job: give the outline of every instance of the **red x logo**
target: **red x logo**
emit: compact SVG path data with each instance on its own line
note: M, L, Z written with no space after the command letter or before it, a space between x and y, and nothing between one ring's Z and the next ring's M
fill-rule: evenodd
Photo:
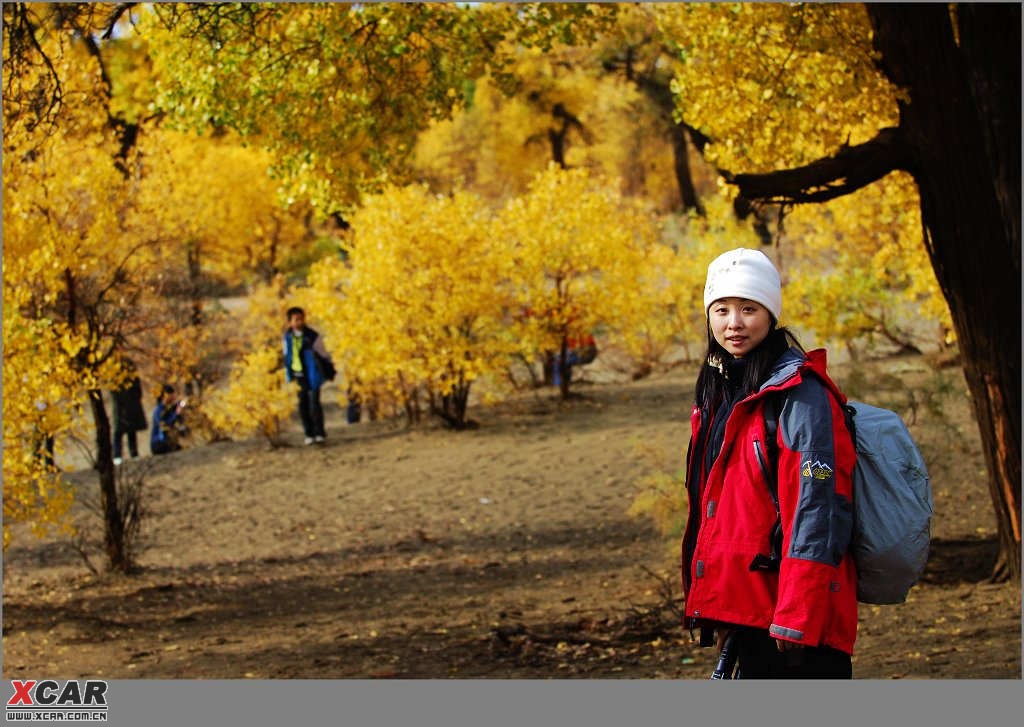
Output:
M21 703L31 706L33 703L30 691L37 681L24 681L11 680L15 690L15 695L11 697L7 704L9 706Z

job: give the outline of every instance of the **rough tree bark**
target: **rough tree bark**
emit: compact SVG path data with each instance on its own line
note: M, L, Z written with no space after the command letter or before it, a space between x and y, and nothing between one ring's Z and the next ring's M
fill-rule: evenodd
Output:
M819 202L849 193L899 168L914 176L919 189L925 241L936 277L949 304L960 345L965 375L981 435L998 530L1001 554L992 577L1020 580L1021 554L1021 365L1020 308L1021 10L1019 4L957 5L955 22L947 5L868 4L880 68L890 80L907 91L909 100L899 104L899 127L882 130L875 139L801 168L756 175L729 175L745 198L790 203Z
M107 414L101 389L89 389L88 396L95 429L96 454L95 467L98 473L104 525L104 543L110 569L127 573L131 565L125 542L124 520L119 508L113 459L110 419ZM75 330L83 318L90 327L90 339L94 338L95 310L99 304L83 305L79 298L80 285L71 270L67 268L64 272L65 289L64 294L66 307L65 318L70 328ZM89 370L98 354L97 350L86 347L80 350L74 358L74 365L81 371Z
M960 45L955 42L954 26L946 5L910 6L868 6L884 71L894 82L910 90L910 103L900 104L901 124L912 152L933 267L951 309L964 360L964 368L983 441L1000 540L1000 560L996 575L1019 579L1021 556L1021 483L1020 418L1021 414L1020 261L1020 30L1020 5L962 5L958 6Z
M115 571L126 572L132 567L126 549L124 526L124 518L119 506L112 453L110 420L107 414L101 390L93 389L89 391L89 399L96 431L97 463L99 478L101 501L105 526L104 544L109 568Z

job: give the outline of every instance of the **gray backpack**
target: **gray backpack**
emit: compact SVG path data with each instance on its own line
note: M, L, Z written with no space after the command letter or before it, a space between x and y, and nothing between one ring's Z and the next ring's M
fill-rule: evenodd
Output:
M848 401L845 408L847 427L855 439L856 461L852 477L854 523L851 550L857 573L857 600L869 604L894 604L904 602L910 589L920 578L928 557L933 504L929 478L922 456L900 416L894 412L855 401ZM771 398L764 409L769 442L775 444L779 403ZM772 494L778 511L777 483L769 482L776 490ZM782 545L773 543L773 559ZM782 528L777 525L778 537Z

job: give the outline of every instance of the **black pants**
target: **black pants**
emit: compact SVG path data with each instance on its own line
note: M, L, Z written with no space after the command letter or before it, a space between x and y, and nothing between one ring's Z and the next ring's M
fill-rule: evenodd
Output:
M738 679L852 679L852 665L850 655L830 647L805 647L784 652L778 650L776 641L767 630L743 628L736 636Z
M298 408L304 431L306 437L325 436L324 416L321 404L319 388L311 388L305 378L299 378L298 403Z
M45 466L51 468L55 466L54 454L55 440L54 436L48 436L38 435L35 440L34 449L36 458Z
M151 453L154 455L163 455L181 450L181 445L170 439L166 439L162 441L151 442Z
M133 430L126 431L119 429L115 429L113 439L113 456L116 458L122 458L122 435L127 439L128 449L131 457L138 457L137 431Z

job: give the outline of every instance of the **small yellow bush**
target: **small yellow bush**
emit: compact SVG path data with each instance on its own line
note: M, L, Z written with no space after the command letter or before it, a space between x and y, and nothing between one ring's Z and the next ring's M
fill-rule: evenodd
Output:
M214 394L209 405L209 418L215 427L233 437L260 433L273 445L279 444L282 425L290 416L294 408L294 395L286 384L278 349L267 346L259 349L242 357L232 370L227 388Z

